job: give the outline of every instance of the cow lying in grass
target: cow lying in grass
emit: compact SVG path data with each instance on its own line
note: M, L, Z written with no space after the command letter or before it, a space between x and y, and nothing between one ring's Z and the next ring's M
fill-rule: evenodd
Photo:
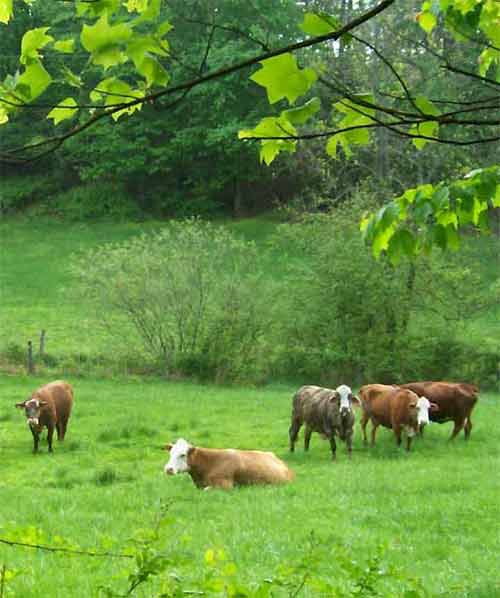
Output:
M454 421L454 427L451 435L450 440L454 439L463 427L466 441L469 437L472 429L471 413L477 401L477 397L479 390L477 386L466 383L458 383L426 381L424 382L414 382L401 385L402 388L410 389L418 395L425 396L438 406L439 410L431 411L430 417L431 421L442 423L450 421ZM419 431L423 434L423 428Z
M376 431L379 425L392 429L395 435L398 448L401 444L402 431L406 429L407 437L406 450L410 450L412 439L417 433L420 427L429 422L429 410L437 410L438 406L431 402L425 397L419 397L412 391L395 386L376 384L362 386L359 392L363 413L361 421L361 426L364 443L367 444L366 429L367 422L371 420L372 424L371 445L375 444Z
M164 448L170 452L170 458L164 469L166 474L171 475L188 472L197 487L202 488L215 487L229 489L235 486L257 484L278 484L290 481L295 477L293 473L286 464L270 452L238 450L232 449L210 449L193 446L183 439L179 439L173 444L166 444Z
M73 401L73 390L70 384L63 381L58 380L41 387L34 391L29 399L23 402L17 403L16 407L25 410L26 419L32 433L34 444L33 451L35 454L38 450L40 435L44 427L47 427L48 452L52 452L52 440L54 429L56 427L58 440L64 440L68 422L71 412Z
M332 460L336 458L336 445L335 436L338 435L340 439L346 442L349 458L352 451L352 439L355 420L353 409L353 401L359 402L358 398L353 395L349 386L341 385L336 390L309 385L301 387L293 397L291 424L289 431L290 443L290 451L293 452L296 440L301 426L305 424L304 441L304 447L307 452L309 448L310 438L313 431L318 433L329 440L332 453Z

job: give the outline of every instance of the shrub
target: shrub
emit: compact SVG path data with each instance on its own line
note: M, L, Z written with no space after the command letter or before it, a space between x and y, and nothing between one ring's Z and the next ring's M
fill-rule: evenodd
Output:
M139 342L146 353L167 374L197 375L211 379L227 380L246 377L248 370L258 369L264 356L258 349L261 338L268 326L270 315L261 279L257 253L253 244L237 239L226 229L194 220L172 223L160 232L135 238L124 243L105 246L89 253L75 261L74 269L79 277L83 296L93 301L99 317L113 335L129 345Z
M101 180L88 184L74 187L57 195L49 202L45 202L45 209L60 216L65 220L74 221L102 219L110 218L121 220L132 219L140 216L140 211L137 205L121 184L110 181Z

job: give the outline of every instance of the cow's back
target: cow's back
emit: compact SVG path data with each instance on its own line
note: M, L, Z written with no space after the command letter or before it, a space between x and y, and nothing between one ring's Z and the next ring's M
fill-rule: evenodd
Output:
M335 408L330 399L335 395L335 390L316 386L310 385L301 387L294 396L293 409L293 416L303 422L307 422L308 426L317 431L323 432L324 422L329 417L335 416Z
M393 386L378 384L369 384L361 387L359 392L362 408L370 417L373 417L383 425L390 427L391 417L391 403L389 397L395 390Z
M402 388L410 389L419 396L424 396L440 408L436 411L432 411L430 416L433 421L442 422L452 419L465 417L470 414L477 400L478 387L474 385L465 383L455 383L435 381L429 381L425 382L418 382L401 385Z
M68 419L71 412L73 401L73 390L71 385L64 381L59 380L50 383L36 390L33 396L40 398L48 403L53 405L57 421L65 421Z
M242 485L264 483L282 483L290 481L294 478L294 474L283 461L281 461L273 452L255 451L238 451L238 456L240 460L239 466L234 474L234 480L236 484Z

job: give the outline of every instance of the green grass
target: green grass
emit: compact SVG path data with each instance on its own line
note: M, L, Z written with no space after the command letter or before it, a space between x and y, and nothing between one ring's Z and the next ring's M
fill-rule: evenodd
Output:
M194 589L206 571L203 556L210 547L223 548L236 564L240 578L249 582L274 576L280 565L297 562L303 557L312 530L321 549L315 566L330 576L341 553L364 563L381 544L386 546L384 561L420 578L431 596L492 598L500 593L497 557L499 546L498 470L500 466L499 395L483 394L475 411L471 442L447 443L451 424L429 426L424 440L416 442L410 455L396 449L391 431L381 430L374 450L362 447L357 425L352 461L348 462L343 443L339 443L337 464L330 461L328 443L313 435L310 453L304 455L301 436L294 456L287 452L287 434L293 388L281 385L263 389L214 387L154 380L75 380L75 407L65 443L56 445L52 456L43 440L39 455L31 455L32 441L22 414L12 406L45 380L4 376L0 378L0 537L28 537L53 545L60 537L86 549L124 550L137 530L151 526L161 501L171 501L170 524L161 531L160 547L174 558L166 573L180 575L185 589ZM274 451L296 471L296 480L288 486L246 488L229 492L197 490L187 475L166 478L162 471L167 456L161 449L162 443L180 438L208 447L256 448ZM123 592L128 585L123 573L129 563L114 559L76 558L0 545L0 563L21 573L7 584L13 597L66 597L97 596L96 587L107 584ZM136 595L154 596L155 583ZM312 595L306 587L303 596Z

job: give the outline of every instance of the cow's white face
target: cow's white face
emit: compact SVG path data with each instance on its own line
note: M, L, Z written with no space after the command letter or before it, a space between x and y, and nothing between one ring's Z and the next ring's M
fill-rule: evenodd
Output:
M164 469L165 473L169 475L174 475L180 473L189 472L188 459L188 452L192 447L185 439L180 439L170 448L170 458Z
M336 388L336 392L340 395L340 411L343 412L352 410L352 392L351 388L346 385L341 385Z
M424 424L429 424L429 410L431 406L429 400L425 397L419 397L417 404L417 420L419 425Z

